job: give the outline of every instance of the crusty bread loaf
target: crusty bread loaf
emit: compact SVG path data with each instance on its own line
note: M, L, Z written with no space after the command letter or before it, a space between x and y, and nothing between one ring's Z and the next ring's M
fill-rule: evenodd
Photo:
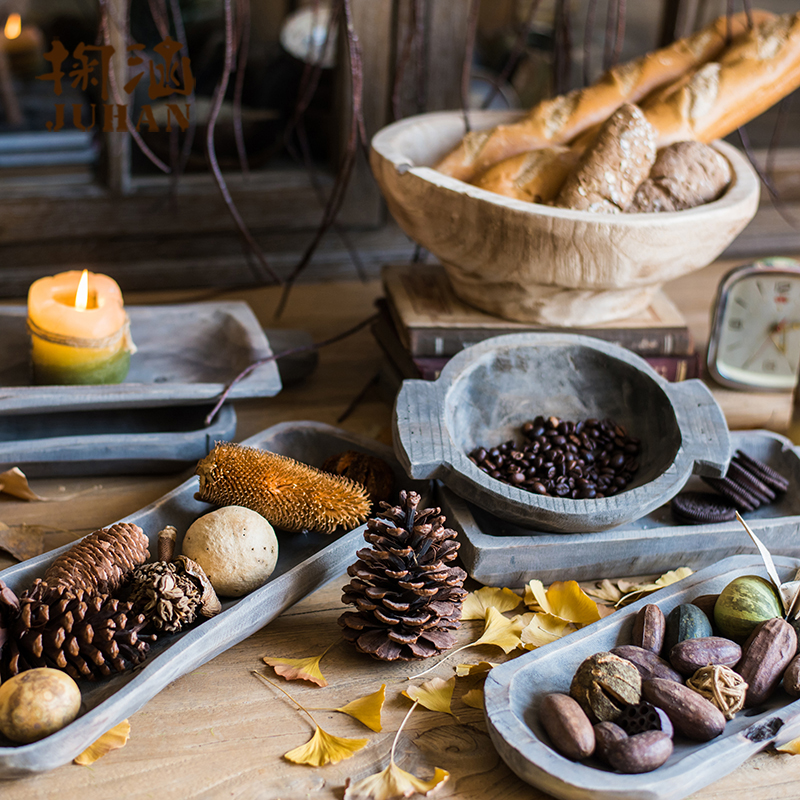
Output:
M706 142L723 137L768 108L800 85L800 12L781 16L760 24L733 43L714 61L707 63L697 70L688 82L680 81L672 91L662 92L642 103L642 110L656 130L659 148L682 139Z
M639 213L677 211L695 207L716 200L730 183L732 174L729 162L716 150L708 145L693 141L677 142L660 151L647 179L640 185L631 204L626 210Z
M519 122L467 134L456 148L435 166L440 172L468 182L499 161L535 149L569 142L585 130L602 123L624 102L636 103L659 87L672 83L689 71L714 58L721 52L726 43L727 19L723 16L691 36L608 71L594 85L539 103ZM747 29L747 18L743 12L731 17L732 33L737 37ZM774 17L767 12L753 11L754 21L759 24Z
M491 167L474 180L473 184L479 187L511 198L538 203L545 203L556 197L570 172L576 167L579 159L579 152L566 147L555 146L531 151L506 159Z
M594 144L582 156L578 168L568 177L556 199L555 205L570 209L607 213L621 213L630 203L638 187L647 176L656 159L655 132L638 107L631 104L624 104L609 119L601 129Z

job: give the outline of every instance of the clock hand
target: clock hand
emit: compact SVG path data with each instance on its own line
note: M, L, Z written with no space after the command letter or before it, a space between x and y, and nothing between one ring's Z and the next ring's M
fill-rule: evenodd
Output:
M755 351L746 359L742 365L741 369L747 369L750 364L761 354L765 346L773 343L771 337L772 333L771 330L761 342Z
M778 351L784 356L786 356L786 325L785 320L782 320L777 323L769 334L770 339Z

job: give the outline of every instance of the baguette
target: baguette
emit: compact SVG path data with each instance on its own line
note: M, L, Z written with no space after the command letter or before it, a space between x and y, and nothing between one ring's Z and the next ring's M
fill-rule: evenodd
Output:
M695 140L706 143L725 136L770 107L800 85L800 12L780 16L759 25L740 38L722 53L717 61L706 63L686 82L680 81L673 91L661 92L642 104L643 113L656 130L658 146L663 147L678 141Z
M687 72L716 57L726 45L727 17L721 17L689 37L610 70L595 84L539 103L519 122L495 127L489 130L468 133L457 147L436 165L436 169L448 175L468 182L499 161L531 150L568 142L588 128L602 123L624 102L635 103L660 87L674 82ZM747 18L744 12L731 16L731 32L737 37L747 30ZM774 17L768 12L753 11L756 26Z

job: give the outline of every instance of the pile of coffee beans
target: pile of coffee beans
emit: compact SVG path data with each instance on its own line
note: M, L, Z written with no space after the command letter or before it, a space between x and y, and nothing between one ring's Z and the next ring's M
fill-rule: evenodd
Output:
M512 439L493 448L478 447L469 454L470 460L491 477L522 489L543 495L579 499L600 498L616 494L627 487L639 466L640 441L627 435L625 429L610 419L600 420L592 418L580 422L565 421L553 416L546 418L539 416L522 426L523 444L519 447Z

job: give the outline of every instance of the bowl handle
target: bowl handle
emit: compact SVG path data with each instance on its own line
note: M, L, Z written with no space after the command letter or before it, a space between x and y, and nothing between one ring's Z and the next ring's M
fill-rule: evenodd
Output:
M727 471L731 456L732 446L726 420L722 411L708 387L701 380L690 380L677 383L668 383L664 388L672 402L682 437L682 448L690 460L694 462L693 474L710 477L723 477Z
M410 478L423 480L434 478L443 471L448 459L446 454L450 451L449 438L444 429L443 402L436 382L420 380L405 380L396 398L393 419L393 441L396 456Z

